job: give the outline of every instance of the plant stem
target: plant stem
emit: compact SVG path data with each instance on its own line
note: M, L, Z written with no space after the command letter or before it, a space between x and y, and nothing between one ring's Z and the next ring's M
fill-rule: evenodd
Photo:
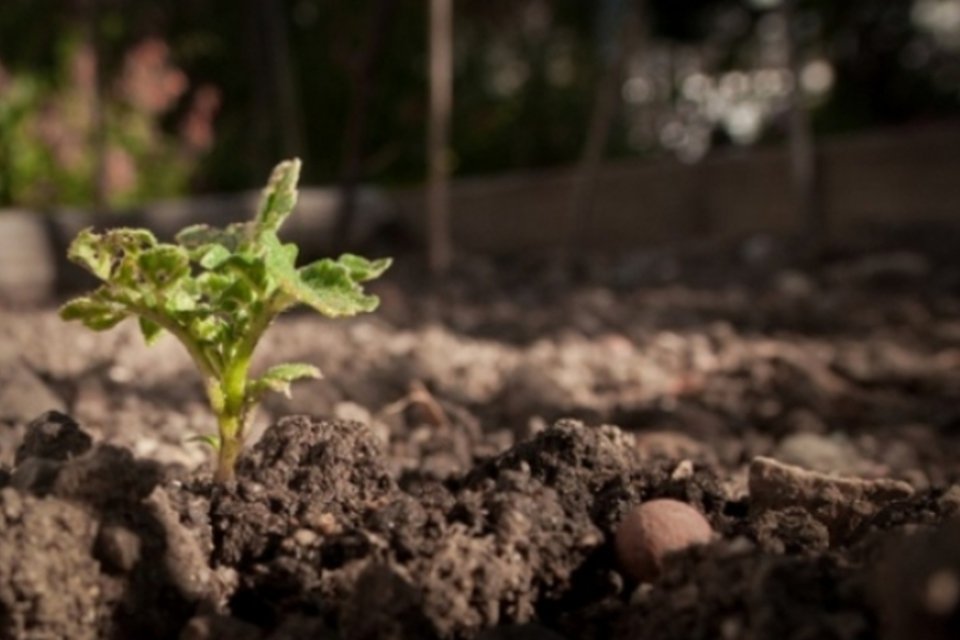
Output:
M233 479L235 463L243 447L247 408L245 403L247 376L250 362L249 358L241 357L232 362L225 368L224 375L219 385L223 401L222 407L218 410L218 427L220 443L215 481L222 483Z
M228 482L234 479L235 475L235 464L243 445L242 438L236 436L226 437L222 435L218 452L217 466L214 477L214 481L221 484Z

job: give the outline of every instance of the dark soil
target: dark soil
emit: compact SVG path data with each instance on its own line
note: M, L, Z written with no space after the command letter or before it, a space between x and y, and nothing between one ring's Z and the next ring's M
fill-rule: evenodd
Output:
M300 638L671 639L950 639L960 637L960 263L955 253L958 235L911 230L842 248L816 269L800 267L788 244L764 237L735 247L638 254L560 269L549 263L467 261L450 280L424 292L420 273L402 268L378 286L385 305L376 316L340 323L297 314L281 320L259 353L260 365L292 359L316 362L328 377L268 402L257 424L262 436L240 461L235 484L212 486L205 450L183 441L210 424L199 386L179 345L168 339L147 350L131 326L96 335L59 321L52 310L9 312L0 317L0 638L157 638L269 640ZM613 550L613 531L630 506L662 496L688 502L707 516L717 534L712 544L669 557L659 579L639 585L625 577Z

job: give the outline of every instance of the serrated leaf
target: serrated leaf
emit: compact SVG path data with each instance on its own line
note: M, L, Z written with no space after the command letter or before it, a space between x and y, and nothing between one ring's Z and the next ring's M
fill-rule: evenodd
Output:
M145 229L131 228L122 227L109 230L104 237L106 243L110 246L124 252L137 253L151 248L157 245L156 237L149 231Z
M250 387L250 393L256 397L268 390L278 392L290 397L290 386L292 382L302 379L315 379L323 377L321 371L315 366L303 363L287 363L274 366L267 370L262 376L251 382Z
M350 270L338 262L328 259L322 259L299 270L298 274L301 285L301 292L297 297L300 301L313 307L325 315L332 317L350 316L375 310L380 300L374 295L365 294L360 284L352 278Z
M141 316L139 319L139 324L141 332L147 345L153 345L162 334L163 329L160 325L149 319Z
M361 256L350 254L343 254L338 258L337 262L346 268L349 272L351 279L357 282L364 282L372 280L380 276L392 265L392 258L383 258L371 261Z
M250 231L250 223L233 223L223 229L203 224L192 225L181 230L175 237L176 242L189 251L198 261L201 257L193 252L205 253L207 245L221 245L229 251L234 252L241 248L249 239Z
M216 435L199 434L190 437L186 439L186 442L198 442L206 444L211 447L215 451L219 451L220 447L220 437Z
M276 232L295 207L297 199L297 184L299 179L301 164L300 159L292 159L280 163L274 168L267 185L263 191L259 208L255 219L256 235L259 239L263 233Z
M117 325L129 315L127 310L122 306L97 298L96 293L90 296L79 297L69 301L60 308L59 315L64 320L79 320L90 329L101 331L109 329Z
M213 270L217 268L232 256L232 252L220 243L214 243L205 246L201 256L198 261L203 268L209 270Z
M79 232L75 239L71 242L68 252L68 259L84 267L96 276L102 280L109 280L111 272L113 257L110 251L103 245L103 236L97 234L89 227Z
M265 263L269 274L285 294L296 301L312 307L328 317L352 316L365 311L373 311L380 301L374 296L364 294L359 284L352 279L350 269L346 266L329 259L320 260L298 271L290 261L290 254L286 248L290 245L282 245L276 235L271 233L264 236L263 243L266 250Z
M190 262L186 251L180 247L174 245L164 244L143 251L138 258L138 264L142 271L144 278L160 290L167 288L190 272Z

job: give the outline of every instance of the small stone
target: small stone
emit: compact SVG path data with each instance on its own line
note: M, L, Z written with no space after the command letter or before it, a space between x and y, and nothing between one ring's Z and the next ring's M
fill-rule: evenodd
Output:
M324 535L328 536L337 534L341 532L341 528L338 524L336 518L332 513L324 512L316 515L308 514L306 522L317 531Z
M304 528L299 528L293 534L293 539L299 546L306 547L313 545L319 537L314 531Z
M708 543L711 539L713 532L709 523L699 511L685 503L670 499L656 499L642 504L629 511L615 530L615 545L621 566L627 575L640 582L649 582L658 577L667 556L694 546Z
M786 464L770 458L758 457L750 463L748 484L750 496L752 517L756 520L766 511L802 507L829 529L831 546L844 540L867 519L891 502L908 498L914 494L913 488L905 482L889 479L866 480L859 478L835 477Z
M255 501L261 499L265 493L265 489L263 485L253 481L242 479L239 485L239 490L242 498L247 501Z
M694 466L691 460L686 459L681 461L672 472L671 479L675 481L680 481L687 480L693 477L694 473Z

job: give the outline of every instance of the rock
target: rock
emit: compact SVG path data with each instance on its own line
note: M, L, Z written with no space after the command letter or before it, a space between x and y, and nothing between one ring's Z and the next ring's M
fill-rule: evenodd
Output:
M58 411L48 411L28 423L23 442L16 452L15 464L21 464L27 457L33 457L56 461L64 461L87 452L92 446L92 438L69 416Z
M615 544L620 565L629 576L640 582L653 581L660 573L667 556L710 541L713 532L709 523L701 513L685 503L670 499L659 499L646 502L636 507L626 515L616 529Z
M910 498L914 492L913 488L905 482L888 479L871 480L835 477L779 462L771 458L757 457L750 463L748 484L752 516L755 520L768 511L802 507L829 529L831 546L842 544L864 522L889 503Z

